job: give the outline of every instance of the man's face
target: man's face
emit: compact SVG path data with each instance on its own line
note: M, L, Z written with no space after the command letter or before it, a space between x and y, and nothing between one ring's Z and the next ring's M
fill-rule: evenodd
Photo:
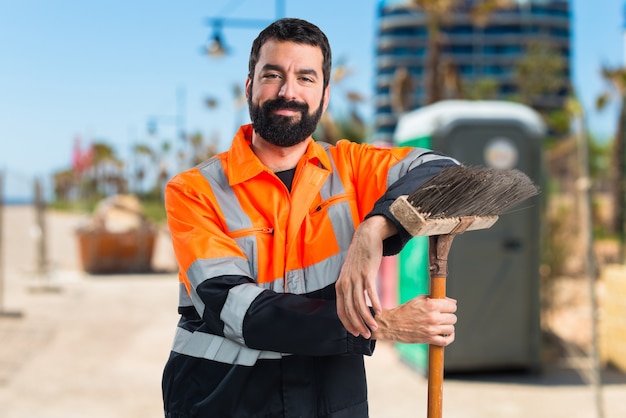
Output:
M268 142L281 147L290 147L303 141L313 133L327 105L329 88L323 89L322 56L321 50L317 47L289 42L279 42L271 40L262 46L253 77L246 82L246 93L252 122L255 132Z

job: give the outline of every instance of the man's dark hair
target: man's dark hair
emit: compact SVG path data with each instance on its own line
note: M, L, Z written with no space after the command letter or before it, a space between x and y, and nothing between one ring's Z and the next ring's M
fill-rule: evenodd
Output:
M331 49L327 38L323 32L315 25L305 20L293 18L283 18L272 23L259 34L252 44L249 61L249 69L248 76L252 79L254 75L254 70L259 58L261 47L270 40L285 41L314 46L321 48L323 56L323 72L324 80L323 87L326 88L330 81L330 75L332 62Z

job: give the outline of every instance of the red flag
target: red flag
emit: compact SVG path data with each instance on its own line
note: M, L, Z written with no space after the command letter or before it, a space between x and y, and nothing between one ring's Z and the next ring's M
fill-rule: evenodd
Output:
M74 145L72 155L72 167L75 172L80 173L82 170L82 153L80 139L77 135L74 140Z

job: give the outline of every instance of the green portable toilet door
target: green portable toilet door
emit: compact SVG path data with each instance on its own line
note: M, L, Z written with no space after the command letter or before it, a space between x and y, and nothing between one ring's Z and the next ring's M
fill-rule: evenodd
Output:
M406 245L400 253L398 257L398 290L399 302L403 303L419 295L429 294L428 251L428 237L424 236L418 236L412 238ZM425 344L410 344L396 343L395 346L403 360L420 372L426 374L428 366L428 346ZM431 149L431 139L430 135L423 135L410 139L401 141L398 145L425 148Z
M459 302L456 342L446 350L446 371L471 371L487 369L516 368L536 368L539 360L539 293L538 288L539 246L539 204L534 197L501 215L497 223L488 230L472 231L456 236L453 242L448 261L449 274L447 284L447 294ZM492 123L482 124L473 122L467 124L459 123L447 132L443 137L433 138L433 147L456 158L465 165L497 166L501 168L517 168L538 182L540 162L538 139L530 137L522 127L514 123Z

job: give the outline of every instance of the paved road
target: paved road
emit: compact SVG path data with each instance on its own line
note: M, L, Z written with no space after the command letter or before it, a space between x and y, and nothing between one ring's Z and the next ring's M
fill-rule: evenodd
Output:
M20 311L20 318L0 317L0 418L148 418L161 416L160 376L170 345L176 321L177 284L175 273L140 275L92 276L81 273L72 231L79 219L74 216L48 214L50 257L56 267L48 277L40 277L34 273L36 233L31 232L35 214L27 208L8 207L5 211L3 233L4 241L4 291L2 306L3 312ZM503 376L485 375L466 378L446 378L444 386L444 416L470 418L528 418L589 418L595 416L594 393L574 372L551 365L539 376L517 375ZM372 418L426 417L427 382L424 377L402 362L391 344L378 344L374 357L367 359ZM626 417L626 375L605 371L602 395L606 418ZM157 247L157 256L164 270L172 266L166 241Z

